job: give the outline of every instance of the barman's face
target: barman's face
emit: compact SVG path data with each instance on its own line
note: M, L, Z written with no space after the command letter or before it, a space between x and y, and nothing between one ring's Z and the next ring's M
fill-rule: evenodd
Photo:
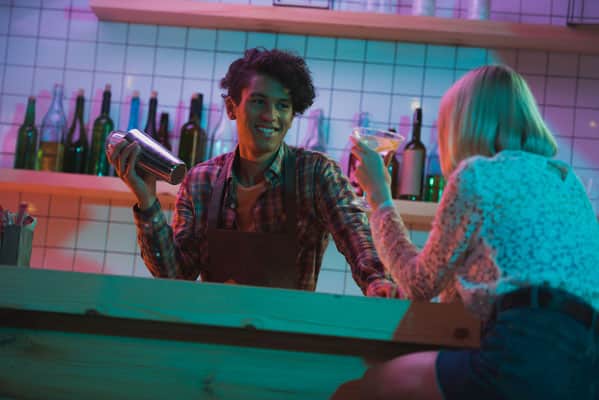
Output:
M242 90L239 104L235 104L232 98L228 97L226 103L229 116L237 120L237 130L240 154L244 159L255 160L273 154L278 150L284 139L287 132L291 126L293 118L292 100L288 90L277 80L266 75L256 74L251 78L247 87Z

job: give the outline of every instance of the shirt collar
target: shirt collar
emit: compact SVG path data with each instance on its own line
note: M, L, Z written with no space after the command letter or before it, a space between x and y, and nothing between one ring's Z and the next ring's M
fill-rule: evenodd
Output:
M286 153L288 150L288 146L283 142L280 147L275 157L265 172L265 180L269 185L273 185L281 181L282 177L283 164L285 157ZM235 149L231 154L230 157L234 157L233 161L229 170L226 176L227 182L234 177L234 182L238 182L239 180L235 175L233 166L238 162L239 158L239 150L237 145Z

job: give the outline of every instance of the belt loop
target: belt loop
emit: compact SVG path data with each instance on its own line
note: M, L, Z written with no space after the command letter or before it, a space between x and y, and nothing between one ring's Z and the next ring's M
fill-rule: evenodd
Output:
M531 304L530 304L532 308L538 308L539 306L538 295L538 291L539 287L537 285L533 285L530 289L531 290L530 292L531 298L530 300Z

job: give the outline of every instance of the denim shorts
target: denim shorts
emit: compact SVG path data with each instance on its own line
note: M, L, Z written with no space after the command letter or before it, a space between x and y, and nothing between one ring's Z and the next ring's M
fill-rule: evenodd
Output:
M572 315L555 306L556 302L549 306L540 306L535 300L532 305L500 309L496 306L493 315L485 325L481 339L480 350L441 351L436 362L437 379L445 400L490 399L556 399L599 400L599 323L596 312L592 313L592 319L586 323L580 321L577 314ZM549 289L558 303L562 299L568 299L570 305L575 297L559 290ZM586 308L591 307L580 300L576 300Z

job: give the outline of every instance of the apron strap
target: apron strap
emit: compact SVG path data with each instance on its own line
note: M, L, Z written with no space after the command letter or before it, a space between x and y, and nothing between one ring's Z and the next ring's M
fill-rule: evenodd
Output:
M296 188L296 175L295 171L296 167L296 154L286 147L286 154L284 166L284 189L285 191L283 204L286 215L286 234L295 238L297 226L297 204L295 186Z
M221 209L227 172L231 170L232 163L235 157L235 153L233 153L227 160L219 172L216 182L213 186L208 208L207 225L208 229L216 229L219 225L219 220Z

